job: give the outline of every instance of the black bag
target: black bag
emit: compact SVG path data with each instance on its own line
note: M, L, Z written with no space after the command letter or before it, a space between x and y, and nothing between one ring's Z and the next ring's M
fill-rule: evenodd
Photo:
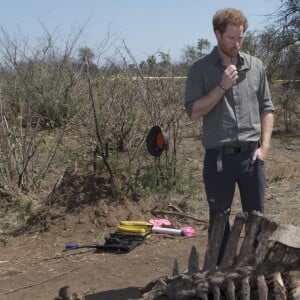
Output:
M117 252L129 252L139 245L143 243L145 239L145 237L144 236L136 235L127 235L122 233L116 232L117 233L113 233L107 238L105 238L105 242L104 245L97 245L95 248L98 250L103 250Z

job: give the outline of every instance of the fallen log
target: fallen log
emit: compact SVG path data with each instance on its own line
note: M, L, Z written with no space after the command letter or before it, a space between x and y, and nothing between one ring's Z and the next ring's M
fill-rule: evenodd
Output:
M160 210L156 207L151 210L151 214L157 217L161 215L169 215L186 218L191 219L195 221L203 224L207 224L207 221L203 220L191 215L184 213L176 211Z

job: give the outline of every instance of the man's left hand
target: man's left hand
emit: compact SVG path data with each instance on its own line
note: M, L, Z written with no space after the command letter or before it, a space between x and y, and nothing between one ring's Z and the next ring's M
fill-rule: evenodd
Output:
M254 164L257 158L258 159L264 161L266 160L267 154L267 150L261 147L257 148L253 155L251 163Z

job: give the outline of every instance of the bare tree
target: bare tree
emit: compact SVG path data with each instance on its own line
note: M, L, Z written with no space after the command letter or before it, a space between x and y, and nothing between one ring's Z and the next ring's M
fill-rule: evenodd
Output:
M19 192L37 191L41 184L46 178L52 167L64 135L80 112L83 104L79 99L85 97L80 87L81 71L80 67L73 63L72 56L81 33L75 32L65 43L65 47L61 52L54 42L55 38L46 31L44 37L40 39L37 47L25 39L17 40L10 36L2 27L0 33L0 53L1 67L0 72L1 94L0 102L1 114L0 132L1 130L0 150L1 156L5 158L0 166L0 176L3 187L12 197ZM54 129L51 139L47 139L41 132L45 129L49 130Z

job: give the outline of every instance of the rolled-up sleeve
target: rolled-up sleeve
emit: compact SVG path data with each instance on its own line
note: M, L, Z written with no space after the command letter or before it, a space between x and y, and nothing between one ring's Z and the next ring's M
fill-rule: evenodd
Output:
M203 81L198 61L196 61L190 68L188 74L186 82L185 97L185 108L188 115L189 116L191 116L192 112L193 105L196 100L200 98L204 95L204 90Z
M272 102L271 100L271 96L266 72L264 67L262 65L262 70L260 83L257 95L259 102L259 108L260 112L267 111L274 111L274 107Z

